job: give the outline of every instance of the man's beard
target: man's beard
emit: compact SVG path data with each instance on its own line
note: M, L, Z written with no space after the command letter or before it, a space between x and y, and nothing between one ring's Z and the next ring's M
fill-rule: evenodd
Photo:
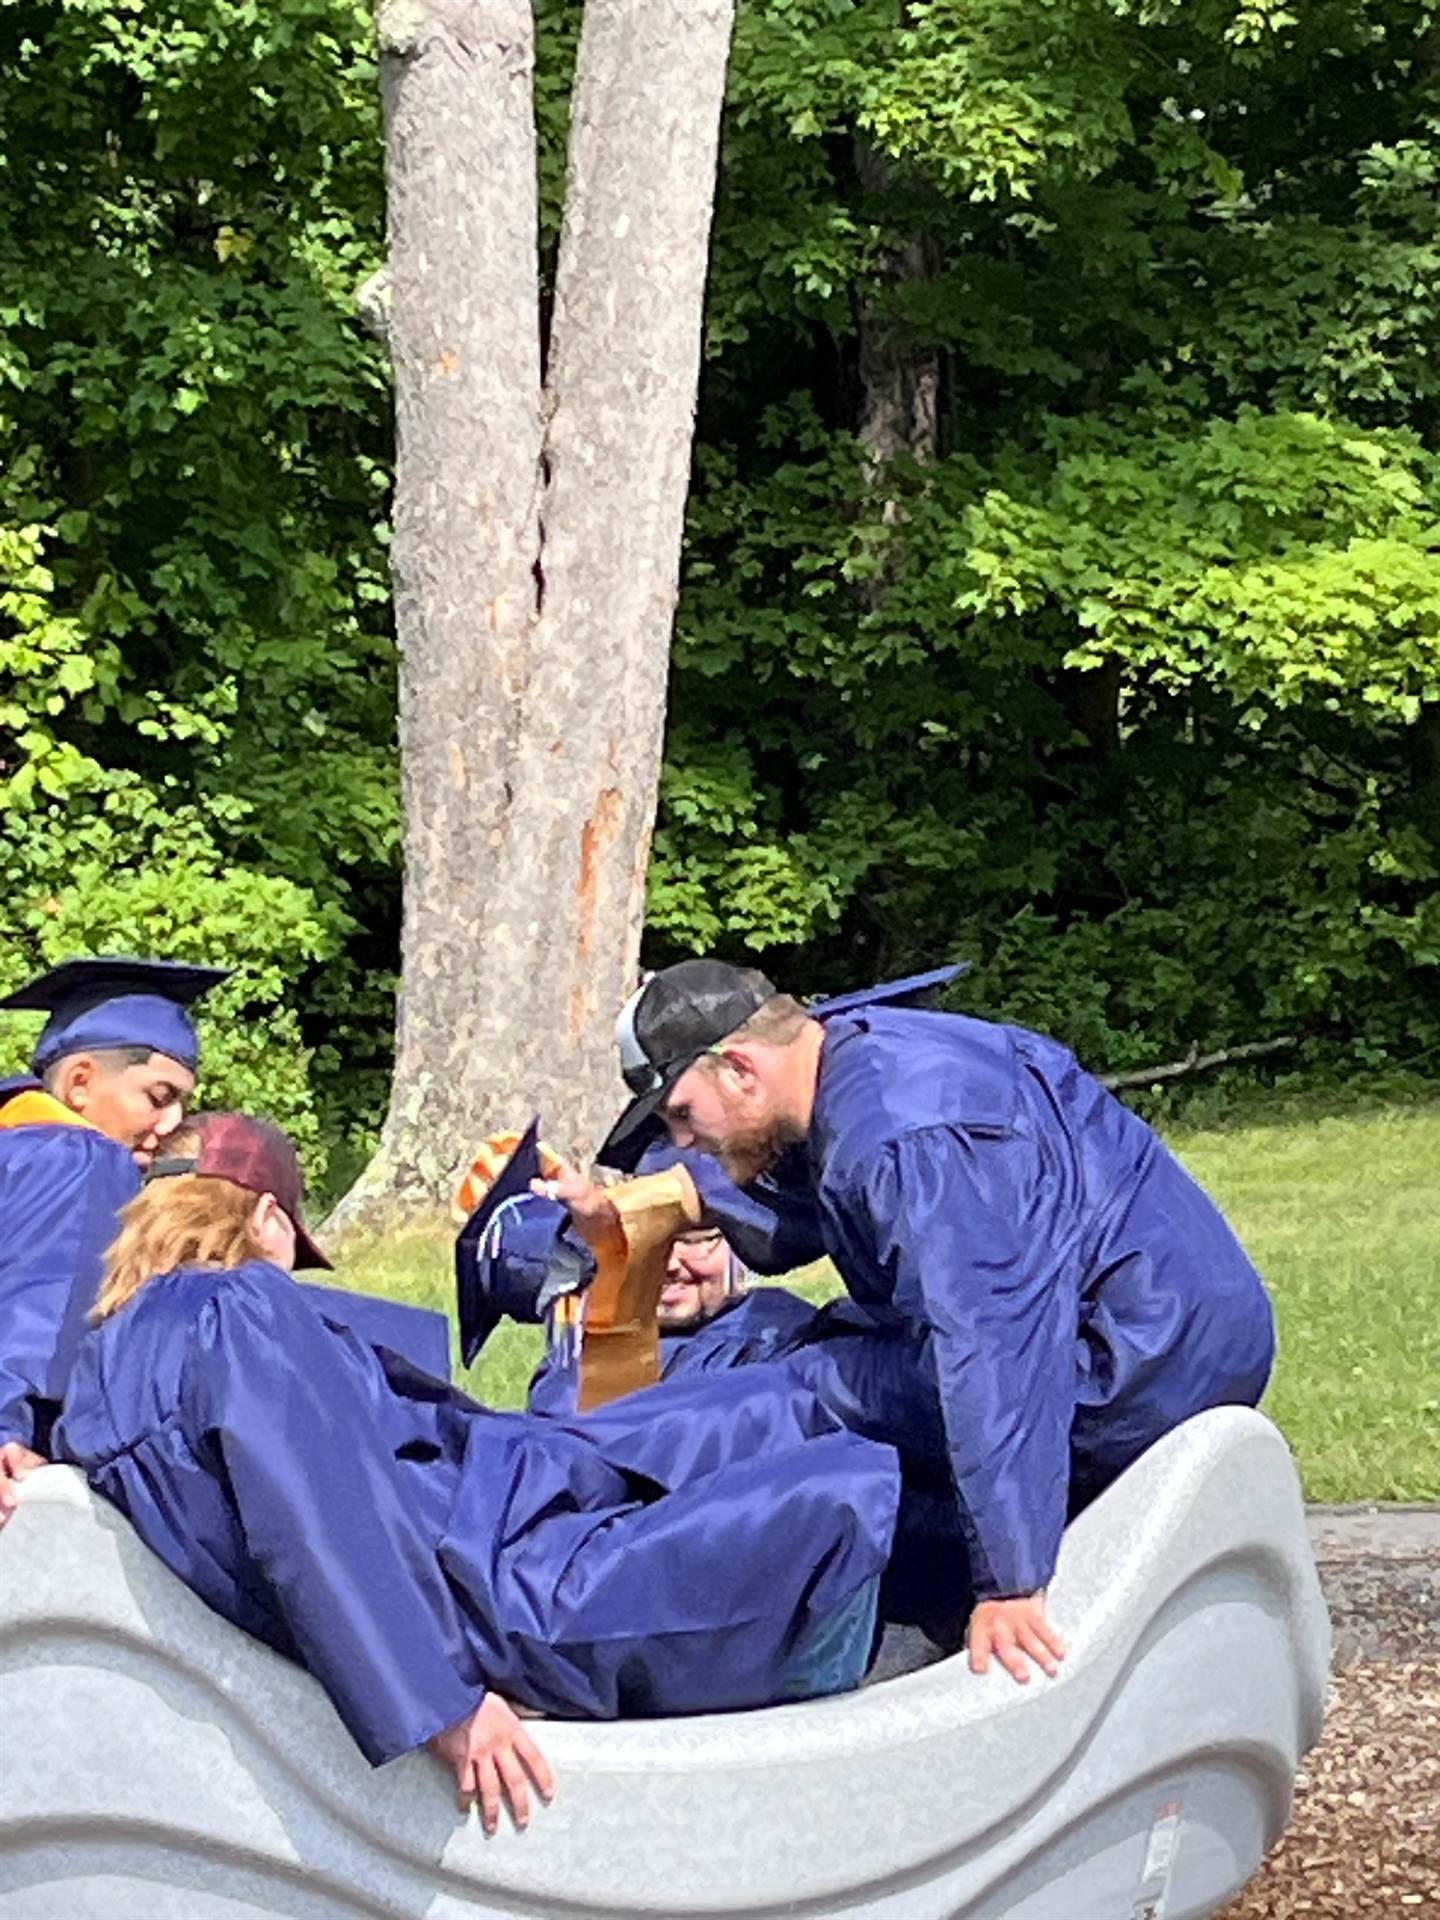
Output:
M774 1167L784 1152L794 1141L794 1133L775 1117L766 1122L732 1131L723 1143L714 1150L714 1155L730 1179L738 1186L745 1186Z

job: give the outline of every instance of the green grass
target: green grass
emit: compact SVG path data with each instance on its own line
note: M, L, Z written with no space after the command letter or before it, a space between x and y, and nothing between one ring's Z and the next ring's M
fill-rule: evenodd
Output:
M1273 1291L1279 1324L1280 1357L1265 1408L1287 1434L1301 1461L1308 1496L1315 1500L1440 1499L1440 1106L1188 1135L1176 1142L1184 1160L1223 1206Z
M1222 1204L1272 1289L1279 1317L1281 1353L1266 1409L1285 1431L1300 1458L1308 1496L1315 1500L1440 1499L1440 1105L1316 1119L1183 1134L1174 1143L1188 1165ZM453 1296L450 1236L412 1232L360 1247L342 1263L341 1283L448 1310ZM501 1325L464 1383L491 1404L518 1405L540 1349L539 1330ZM832 1276L822 1267L801 1277L800 1291L815 1299L837 1290Z
M453 1237L450 1233L414 1231L370 1241L340 1257L336 1281L421 1306L438 1308L452 1315L452 1339L454 1335ZM503 1322L487 1342L473 1370L460 1369L456 1352L456 1379L478 1397L497 1407L522 1404L527 1384L542 1349L541 1329Z

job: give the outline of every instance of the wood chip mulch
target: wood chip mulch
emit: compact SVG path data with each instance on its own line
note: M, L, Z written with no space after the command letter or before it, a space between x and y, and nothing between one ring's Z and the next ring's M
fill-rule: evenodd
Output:
M1361 1661L1336 1675L1324 1738L1307 1759L1299 1779L1291 1824L1282 1840L1240 1898L1224 1910L1223 1920L1403 1920L1412 1915L1440 1920L1440 1656L1403 1661Z

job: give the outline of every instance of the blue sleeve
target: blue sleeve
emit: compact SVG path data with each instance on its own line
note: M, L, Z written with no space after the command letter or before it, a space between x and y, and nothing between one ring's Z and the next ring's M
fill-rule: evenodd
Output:
M1044 1588L1054 1571L1067 1511L1070 1437L1075 1397L1074 1329L1063 1286L1056 1283L1047 1249L1025 1230L1024 1194L1004 1192L1007 1181L1022 1181L1023 1170L1006 1162L1003 1148L982 1181L975 1165L975 1149L960 1133L941 1127L906 1134L883 1150L869 1167L864 1196L877 1255L897 1308L911 1321L930 1328L946 1439L978 1598L1010 1597Z
M785 1353L819 1322L816 1309L785 1288L765 1287L749 1291L727 1305L707 1323L688 1333L661 1335L662 1376L667 1379L689 1372L714 1372L772 1362Z
M412 1749L475 1709L484 1690L461 1679L462 1633L431 1542L414 1520L404 1481L407 1469L387 1446L370 1402L384 1388L378 1365L345 1334L329 1329L280 1270L257 1264L238 1270L207 1307L197 1328L186 1374L186 1420L219 1455L249 1553L268 1586L303 1661L373 1765Z
M577 1415L579 1376L578 1365L560 1355L548 1345L531 1378L527 1392L525 1407L526 1413L571 1418Z
M450 1379L450 1322L444 1313L375 1295L309 1281L299 1282L303 1296L321 1315L349 1328L368 1345L390 1348L421 1372L445 1382Z
M763 1356L752 1352L744 1340L733 1335L727 1323L732 1316L724 1317L687 1333L662 1335L660 1343L661 1378L668 1381L690 1374L725 1372L746 1365Z
M77 1347L99 1288L105 1252L118 1231L118 1213L139 1188L139 1176L131 1157L122 1146L87 1128L39 1126L0 1133L0 1218L5 1226L0 1248L0 1444L15 1440L31 1446L47 1437L38 1429L61 1399Z
M764 1178L743 1189L731 1181L715 1158L692 1149L678 1149L667 1142L647 1150L639 1163L638 1172L651 1173L678 1164L685 1167L693 1179L708 1222L719 1227L746 1268L763 1275L783 1275L823 1258L827 1251L822 1238L817 1204L812 1189L798 1183Z

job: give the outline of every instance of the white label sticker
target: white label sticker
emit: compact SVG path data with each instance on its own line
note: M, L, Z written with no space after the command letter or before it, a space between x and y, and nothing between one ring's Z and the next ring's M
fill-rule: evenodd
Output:
M1150 1834L1141 1875L1141 1885L1131 1909L1131 1920L1164 1920L1173 1866L1177 1849L1183 1804L1177 1798L1158 1805Z

